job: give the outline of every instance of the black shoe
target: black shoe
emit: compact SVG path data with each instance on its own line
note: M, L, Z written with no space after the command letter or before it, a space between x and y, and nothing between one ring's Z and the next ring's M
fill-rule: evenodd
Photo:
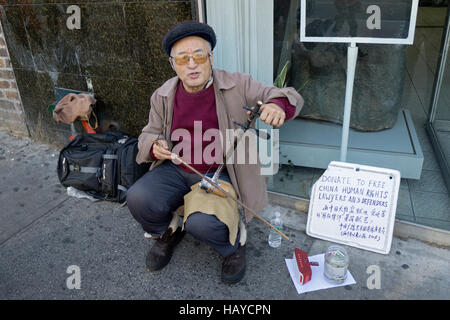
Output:
M225 283L232 284L239 282L244 276L246 268L245 245L243 246L239 245L238 249L232 254L224 259L222 266L221 280Z
M172 234L172 229L170 228L158 239L149 251L146 258L146 264L148 271L152 272L160 270L164 268L170 261L174 248L181 240L185 234L185 231L181 231L181 227L178 227L176 231Z

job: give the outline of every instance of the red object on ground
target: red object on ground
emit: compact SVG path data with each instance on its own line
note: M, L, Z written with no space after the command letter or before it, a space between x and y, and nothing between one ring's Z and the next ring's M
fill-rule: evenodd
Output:
M309 260L306 252L301 250L297 248L295 248L294 253L298 268L300 274L300 278L299 280L301 284L304 284L311 280L312 272Z

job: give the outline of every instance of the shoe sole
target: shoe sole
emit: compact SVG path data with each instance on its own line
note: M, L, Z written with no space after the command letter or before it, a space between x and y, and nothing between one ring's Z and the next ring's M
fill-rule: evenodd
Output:
M225 276L223 273L221 276L221 281L227 284L235 284L241 281L243 278L245 274L245 267L244 269L237 273L237 274L230 276Z

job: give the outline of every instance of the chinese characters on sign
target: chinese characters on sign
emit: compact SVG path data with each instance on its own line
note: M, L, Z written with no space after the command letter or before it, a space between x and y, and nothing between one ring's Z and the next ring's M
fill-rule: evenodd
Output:
M356 179L358 186L354 187L349 177L343 178L344 177L323 175L319 180L324 184L319 184L318 189L318 200L326 200L320 211L316 213L317 218L324 220L331 220L338 223L339 227L340 235L350 238L373 239L377 241L381 240L380 235L384 235L386 230L383 222L388 204L386 200L390 192L385 190L385 182L373 180L369 180L366 187L364 180Z

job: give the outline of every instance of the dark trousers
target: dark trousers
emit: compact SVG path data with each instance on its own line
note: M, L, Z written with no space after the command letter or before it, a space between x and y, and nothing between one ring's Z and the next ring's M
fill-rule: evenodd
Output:
M184 171L170 161L166 160L159 166L148 172L133 184L127 192L127 204L130 211L133 216L141 225L146 232L156 236L162 235L167 229L173 216L173 212L184 203L183 197L192 190L189 188L195 183L200 181L201 177L193 173L188 173ZM229 228L215 216L200 212L195 212L190 215L185 223L185 230L195 238L208 244L225 257L233 253L238 247L240 231L238 234L234 247L229 243ZM220 177L220 179L230 182L229 175L225 172ZM210 178L213 174L213 172L208 174Z

